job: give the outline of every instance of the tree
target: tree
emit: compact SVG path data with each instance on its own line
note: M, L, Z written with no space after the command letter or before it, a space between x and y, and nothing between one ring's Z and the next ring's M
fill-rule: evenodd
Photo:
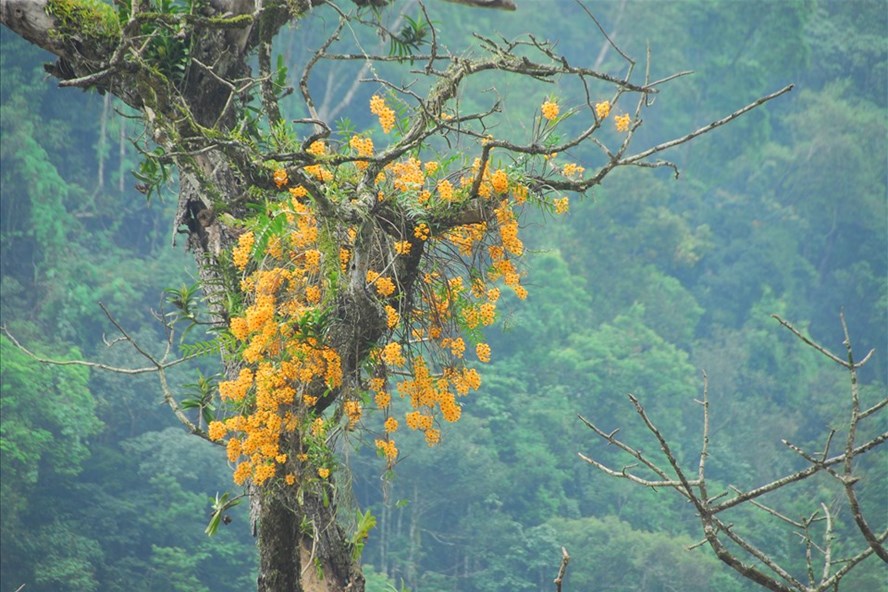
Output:
M888 563L888 552L885 548L888 530L874 531L873 516L881 514L878 510L866 511L862 500L873 495L872 503L879 509L879 484L862 479L861 465L872 460L867 454L888 441L888 432L880 432L874 421L888 405L888 398L878 393L861 394L858 372L872 357L874 350L870 350L862 359L856 359L847 325L842 314L844 356L837 355L810 339L789 323L774 315L779 322L807 345L848 371L848 414L842 430L830 429L822 442L822 449L816 452L783 439L782 443L805 462L805 467L790 471L760 486L744 489L727 482L727 487L707 476L708 463L712 463L710 434L711 414L706 376L700 403L703 413L702 441L695 466L688 470L666 437L669 432L659 427L637 397L628 395L638 416L658 446L665 464L643 450L639 443L630 444L616 436L619 430L608 431L581 417L583 421L598 437L633 458L633 463L617 469L580 453L581 458L609 476L654 489L670 489L691 502L700 522L705 540L694 546L708 544L719 559L744 577L773 592L816 592L839 589L840 582L872 554ZM774 548L768 548L754 528L738 526L738 512L740 508L760 510L770 521L767 531L789 528L797 535L804 557L804 576L794 572ZM848 512L861 541L855 545L835 545L842 511ZM791 489L799 499L821 498L818 508L794 507L786 496L779 500L787 509L773 502L775 493L786 493ZM831 477L829 484L811 484L822 473ZM831 449L837 435L845 442L837 454ZM837 486L845 503L838 503L830 485ZM814 485L814 493L801 494L803 485ZM754 523L750 516L740 514L743 522Z
M584 193L620 167L678 168L659 154L729 122L793 88L785 87L688 134L633 153L630 144L653 95L684 71L654 81L647 70L637 82L636 64L605 37L603 43L625 59L622 77L571 63L549 44L532 37L509 41L478 36L477 58L447 52L423 4L419 19L388 29L376 9L388 2L356 0L357 13L316 0L130 0L107 4L97 0L2 0L0 15L5 26L59 57L47 70L65 87L89 88L114 95L141 114L149 140L140 143L144 158L137 174L139 186L150 198L175 171L179 196L174 224L198 262L200 285L170 291L166 353L158 357L130 336L123 323L109 316L124 340L149 362L147 368L118 370L157 373L167 403L191 433L225 446L238 484L246 486L260 557L258 589L263 590L363 590L358 558L372 518L363 514L352 533L336 517L344 485L335 479L337 437L370 432L381 457L392 467L399 457L394 435L402 424L423 432L429 446L440 439L438 424L459 419L459 398L478 388L481 375L464 359L468 340L482 364L492 355L480 331L493 322L502 284L522 300L526 293L516 261L524 252L517 221L526 204L561 214L570 207L565 193ZM382 131L332 125L315 100L312 75L321 62L359 62L376 92L369 103ZM272 41L287 23L310 23L321 6L339 23L304 64L292 89L288 67L273 60ZM557 80L567 100L540 92L541 107L535 113L509 114L502 99L471 95L475 80L509 74L530 85ZM201 379L187 400L170 386L165 370L206 352L221 353L225 378L217 384ZM332 53L345 31L356 23L376 31L391 43L390 55L370 55L361 49ZM553 159L587 144L597 148L599 164L589 172L572 161L556 167ZM211 326L212 338L183 347L184 357L172 355L178 329ZM377 74L388 63L413 65L414 82L396 84ZM527 133L495 135L497 121L529 121ZM210 531L237 499L219 498ZM283 116L291 93L301 99L291 123ZM512 3L470 0L469 4L513 7ZM255 54L259 74L250 69Z
M0 469L3 475L1 492L4 500L1 527L4 562L25 564L19 559L27 553L27 546L12 535L22 523L37 489L38 475L47 472L68 475L79 474L88 455L85 442L100 429L101 424L94 414L95 401L86 386L88 373L84 368L53 368L48 372L41 372L38 363L16 349L9 340L0 336L0 355L4 362L0 371L3 423L0 429ZM74 577L78 567L76 559L68 559L67 566L55 566L52 573L44 573L45 581L53 582L54 574L62 573L68 578L74 578L80 589L95 589L89 570L80 569L81 575ZM55 527L48 530L47 536L59 536L58 531L65 530L74 549L83 550L86 556L94 550L86 539L76 538L73 530ZM19 575L14 568L9 577L15 578Z

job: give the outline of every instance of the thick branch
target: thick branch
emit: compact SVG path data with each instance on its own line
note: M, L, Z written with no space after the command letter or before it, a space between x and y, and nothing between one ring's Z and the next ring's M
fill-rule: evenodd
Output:
M66 57L67 49L59 37L50 35L51 31L57 27L56 19L47 13L48 0L0 0L0 22L33 44L61 57Z

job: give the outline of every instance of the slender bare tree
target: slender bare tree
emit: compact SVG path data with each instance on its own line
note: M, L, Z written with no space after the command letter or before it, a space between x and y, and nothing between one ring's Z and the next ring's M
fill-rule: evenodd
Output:
M858 361L853 352L851 339L843 314L841 320L844 339L845 355L836 355L804 335L790 323L774 315L776 320L806 344L847 370L849 383L847 432L839 451L834 450L835 429L825 434L822 451L809 451L786 440L781 440L790 452L803 458L807 464L805 468L785 474L765 484L750 488L730 486L729 491L713 492L707 479L706 468L710 454L710 407L707 378L704 373L702 398L696 402L702 407L703 422L702 437L697 464L693 467L683 467L667 435L661 432L638 398L630 394L628 398L640 420L659 445L660 458L616 437L619 430L607 431L585 418L580 418L600 439L622 451L634 460L621 468L612 467L581 453L580 458L611 477L623 479L644 487L672 490L689 501L697 512L705 539L699 544L708 544L719 559L744 577L774 592L819 592L839 589L840 581L863 561L873 555L888 563L885 541L888 536L888 526L875 532L871 521L885 516L864 517L856 487L861 479L856 463L864 454L872 454L888 440L888 431L861 440L861 426L865 419L872 423L888 405L888 397L867 405L861 399L857 372L874 355L872 350ZM811 512L801 517L790 516L763 501L764 496L780 491L785 494L819 474L828 474L841 490L861 538L856 548L843 548L843 556L837 556L834 527L836 509L825 501L812 500ZM778 523L789 525L799 537L806 567L805 574L792 573L777 557L773 550L762 548L753 542L743 527L723 518L727 511L744 505L756 508Z

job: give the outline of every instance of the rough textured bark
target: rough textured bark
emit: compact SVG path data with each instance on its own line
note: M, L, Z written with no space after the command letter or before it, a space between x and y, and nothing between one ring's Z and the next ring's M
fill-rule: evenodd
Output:
M251 494L252 502L256 507L258 515L256 522L257 533L261 533L259 550L260 556L260 567L258 581L259 591L288 590L299 590L302 558L299 552L280 553L277 549L293 549L293 542L299 540L300 517L294 509L287 508L287 500L279 498L275 493L256 489Z

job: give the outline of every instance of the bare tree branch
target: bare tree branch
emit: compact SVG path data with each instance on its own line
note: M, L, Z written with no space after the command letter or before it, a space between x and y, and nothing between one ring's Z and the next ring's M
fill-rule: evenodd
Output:
M713 508L714 513L721 512L745 502L807 478L830 466L845 462L845 454L843 453L796 472L786 475L767 484L745 492ZM866 443L853 449L852 456L857 456L872 449L888 440L888 431L875 437Z
M135 375L149 373L157 373L164 401L170 408L176 417L191 433L215 444L221 444L211 440L206 432L188 418L178 403L169 384L166 374L166 370L182 363L196 358L197 354L181 357L171 361L165 361L166 356L170 351L168 346L163 358L158 359L146 351L123 327L111 314L103 303L98 304L108 319L120 333L123 340L127 342L143 357L152 365L142 368L127 368L112 366L101 363L82 360L60 360L42 357L37 355L25 347L3 325L2 330L14 345L18 349L39 363L57 366L79 366L126 375ZM168 326L168 345L173 339L174 332Z
M561 547L562 554L562 558L560 566L556 577L554 580L555 588L556 592L561 592L563 580L566 572L570 557L565 547Z
M771 316L805 343L826 356L833 361L847 368L847 363L837 356L804 335L791 324L780 317L779 315L773 314Z
M792 90L795 86L790 84L775 92L760 98L753 102L725 117L715 121L697 130L679 138L665 142L641 152L627 157L621 160L619 164L622 165L633 164L661 151L683 144L730 122L744 114Z
M784 444L808 463L806 468L787 474L761 486L745 491L731 485L733 495L727 500L717 501L722 495L710 499L706 491L705 469L709 445L710 416L707 378L704 372L703 400L699 402L703 409L703 437L695 482L687 479L665 437L656 426L636 397L628 396L646 429L659 441L661 454L670 465L678 479L671 479L638 449L615 438L616 430L608 434L586 419L580 418L599 437L629 454L661 477L659 481L639 477L629 472L628 467L618 471L582 454L581 458L609 476L626 479L642 486L671 488L694 503L706 540L718 558L744 577L774 592L823 592L836 588L840 580L869 555L877 555L885 562L884 542L888 536L888 529L878 534L874 532L862 513L854 486L861 479L854 471L855 459L888 441L888 432L875 435L863 443L857 441L859 421L886 407L884 400L865 410L861 410L857 370L867 361L855 362L847 325L840 316L848 360L839 358L804 336L787 322L777 319L806 344L847 369L850 381L848 431L844 448L840 454L829 456L835 429L827 434L822 451L814 455L785 440ZM833 513L824 502L807 518L797 519L759 500L762 496L804 481L823 470L840 482L856 525L866 543L863 548L844 558L835 558ZM754 544L719 516L723 512L747 503L795 529L804 544L805 566L808 583L804 584L778 562L775 555ZM812 527L819 522L825 522L821 545L814 543L818 530ZM815 553L819 553L823 568L815 569ZM754 563L744 562L742 554L754 559ZM724 538L737 547L727 546Z
M845 449L845 460L843 464L844 471L842 481L847 498L856 524L869 545L882 561L888 563L888 552L875 535L863 515L853 486L857 480L853 475L852 452L854 448L858 425L860 421L860 401L857 369L869 360L869 354L861 363L855 364L851 339L843 311L839 316L844 336L844 343L847 353L847 366L850 376L851 414Z

